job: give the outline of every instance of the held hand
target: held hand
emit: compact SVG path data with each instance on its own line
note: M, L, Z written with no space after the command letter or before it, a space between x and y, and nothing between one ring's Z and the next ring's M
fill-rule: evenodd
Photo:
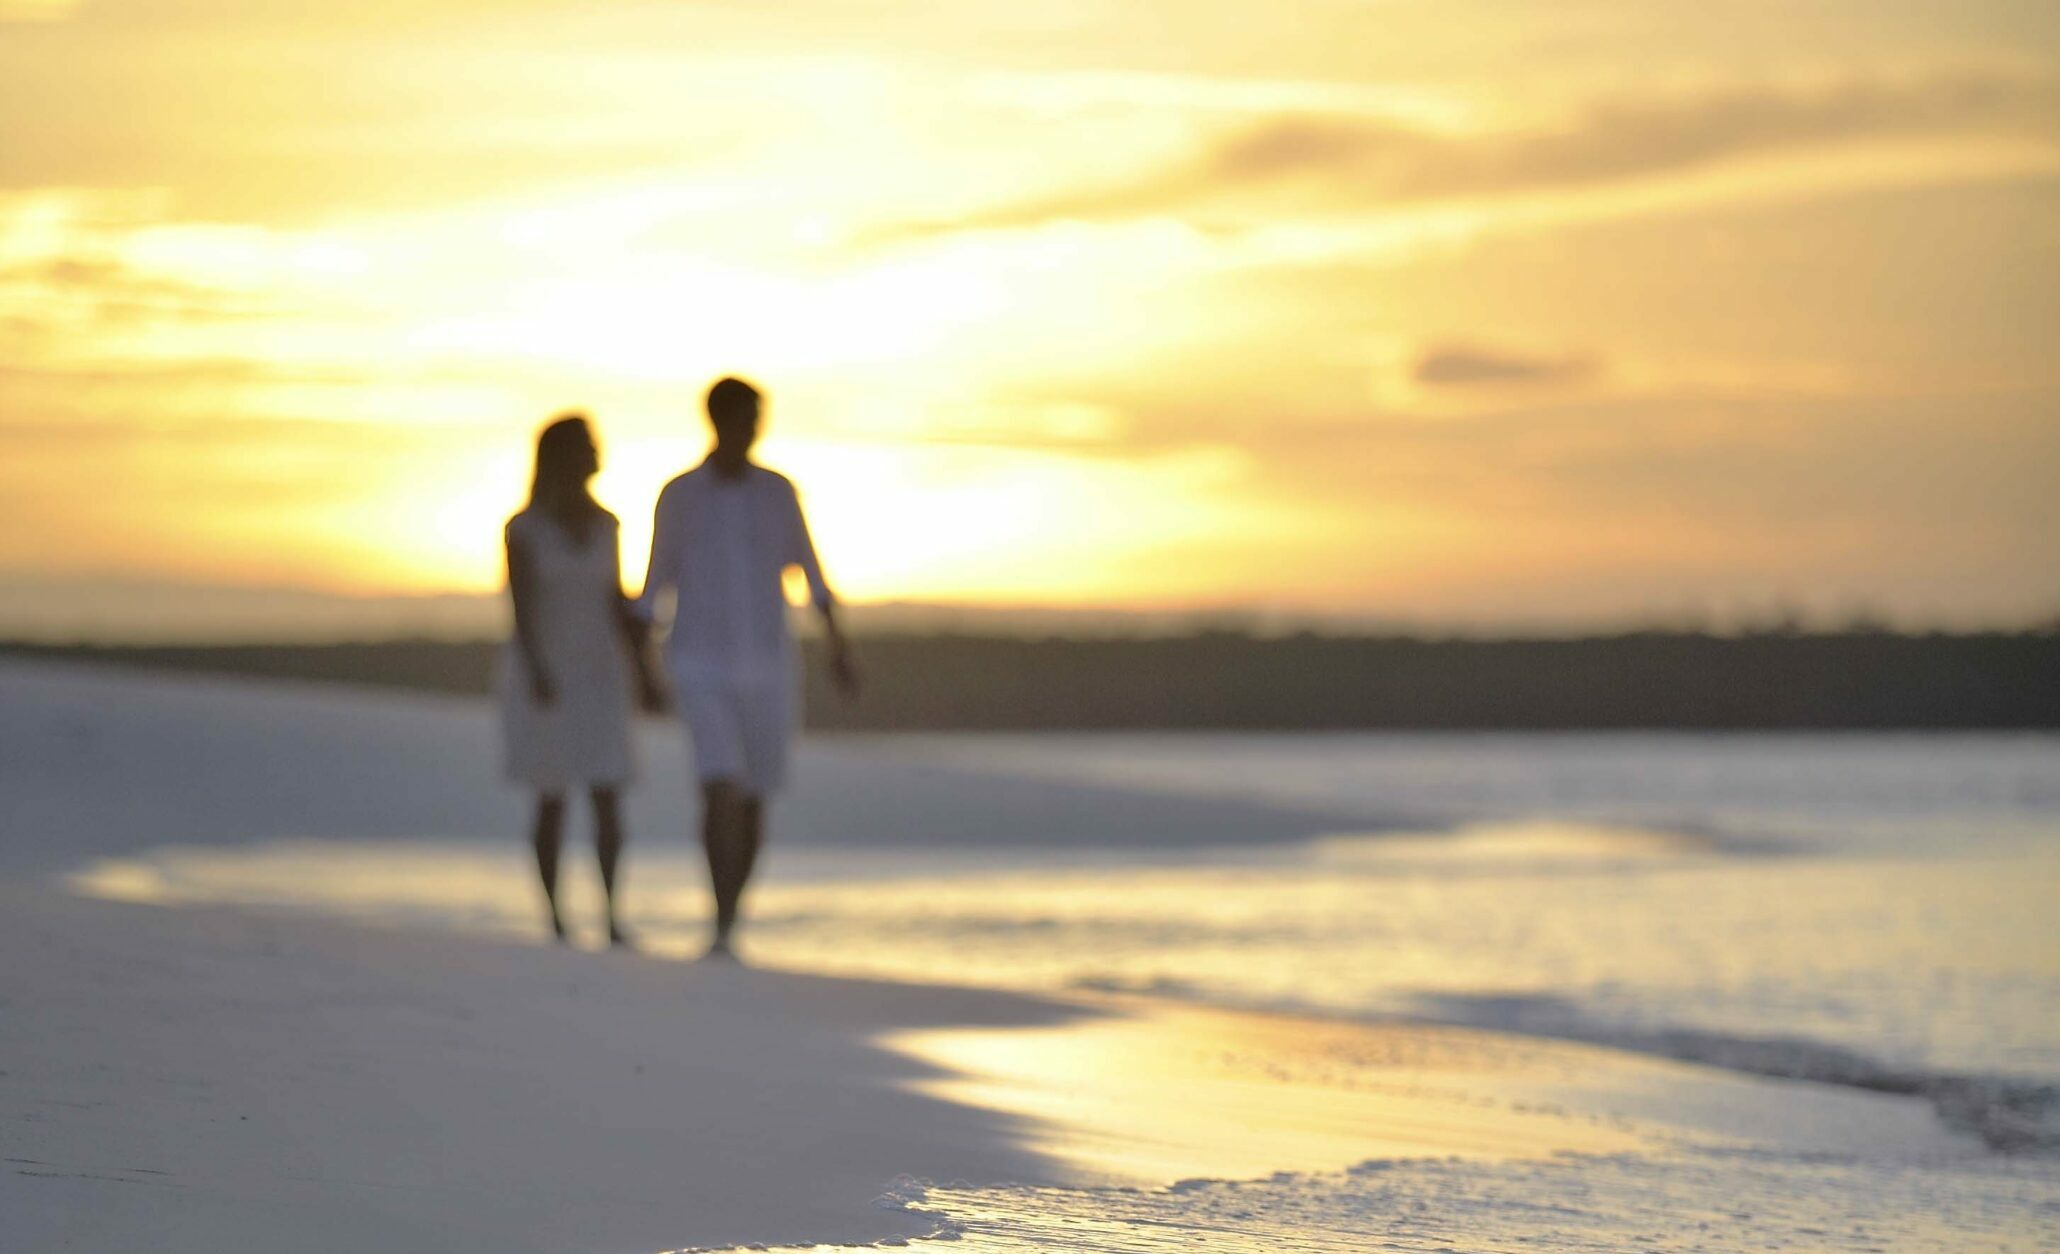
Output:
M664 685L649 665L640 665L637 669L640 708L645 712L655 714L664 712L669 705L669 696Z
M636 611L634 600L622 597L618 602L617 612L626 632L632 650L640 653L651 645L652 624Z
M537 706L546 708L554 705L556 694L555 687L549 676L539 667L531 666L529 671L533 700Z
M851 650L840 636L833 644L829 660L830 673L835 686L846 699L854 699L858 696L861 688L860 674Z

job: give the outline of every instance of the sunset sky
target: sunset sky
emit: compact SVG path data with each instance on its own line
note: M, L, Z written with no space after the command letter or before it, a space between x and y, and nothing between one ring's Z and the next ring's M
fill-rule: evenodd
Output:
M604 446L597 495L621 516L633 590L657 487L702 454L701 390L720 373L745 373L771 394L764 458L799 481L831 577L854 602L1260 610L1446 624L1569 624L1867 609L1912 624L2028 623L2060 612L2060 11L2048 2L1432 0L668 3L537 0L0 0L0 599L79 622L126 612L108 588L149 589L138 605L230 606L254 588L359 596L490 592L500 585L499 523L523 498L534 430L561 409L590 411Z

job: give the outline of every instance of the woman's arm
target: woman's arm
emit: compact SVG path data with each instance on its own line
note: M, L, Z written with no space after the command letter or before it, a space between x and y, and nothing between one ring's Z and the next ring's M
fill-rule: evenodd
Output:
M514 614L516 642L523 658L533 697L538 705L547 706L556 700L553 680L544 661L536 627L537 601L540 594L536 579L533 556L517 531L511 528L505 535L509 585Z
M628 604L628 612L642 623L647 630L657 620L659 599L668 591L676 587L680 572L681 544L678 489L676 480L662 491L654 507L651 548L641 593Z
M641 705L647 710L655 712L663 709L666 703L664 689L652 656L651 641L651 623L639 612L637 603L627 596L620 579L620 527L612 527L611 533L616 579L610 592L611 610L636 670ZM650 581L647 573L647 588Z

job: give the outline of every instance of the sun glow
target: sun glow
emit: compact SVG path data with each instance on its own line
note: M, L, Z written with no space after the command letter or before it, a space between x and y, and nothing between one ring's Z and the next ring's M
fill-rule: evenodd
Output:
M159 394L158 411L195 431L193 446L152 449L154 476L175 483L183 456L204 458L210 479L235 469L212 508L232 534L263 513L268 540L214 551L228 578L279 577L267 554L282 535L311 559L303 577L353 591L493 591L503 580L498 524L524 500L532 434L552 413L581 409L594 419L604 452L596 494L621 515L625 585L638 586L656 492L703 452L699 391L716 374L744 370L775 387L766 459L801 483L825 561L844 596L856 599L1076 601L1208 596L1210 571L1158 561L1160 551L1303 526L1247 499L1250 459L1222 446L1127 450L1122 409L1086 400L1015 401L992 392L992 366L1020 352L1026 324L1077 323L1064 304L1084 290L1053 281L1053 268L1081 250L1078 240L962 241L941 249L870 254L838 264L749 265L637 240L677 212L723 209L724 194L689 195L655 184L343 227L300 229L107 225L90 198L47 198L17 208L0 238L15 253L50 259L96 249L133 283L195 305L199 311L102 333L96 351L164 362L240 358L250 365L207 371L181 396ZM311 437L343 459L320 490L285 496L258 486L300 472L289 442ZM247 433L248 450L225 462L211 431L228 420ZM1169 264L1163 248L1127 259L1150 270Z
M1228 450L1134 459L975 446L866 444L796 438L772 443L764 459L797 480L825 568L842 597L860 602L916 598L956 603L995 600L1084 604L1118 586L1140 604L1207 598L1215 572L1151 555L1196 547L1270 541L1294 520L1239 497L1245 461ZM461 475L426 461L413 475L378 485L377 493L318 515L311 528L334 542L354 537L366 561L338 573L354 588L493 591L503 580L497 523L522 505L530 454L519 441L499 438L453 458L465 467ZM699 461L700 446L689 438L663 437L610 438L602 420L604 466L594 492L622 518L622 576L632 593L640 586L651 529L650 504L668 479Z

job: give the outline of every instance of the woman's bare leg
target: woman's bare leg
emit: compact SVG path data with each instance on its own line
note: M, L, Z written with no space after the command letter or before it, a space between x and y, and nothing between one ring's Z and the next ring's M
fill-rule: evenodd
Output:
M548 908L551 927L556 938L563 943L567 937L557 899L557 878L565 806L562 795L542 792L538 798L533 831L533 841L538 869Z
M617 882L619 859L625 840L617 794L613 788L595 787L591 794L596 823L596 851L604 891L608 932L611 945L628 948L631 940L620 925L617 910Z
M740 911L743 891L747 887L762 845L764 802L761 797L744 793L741 805L740 836L738 847L738 864L735 871L738 906Z

